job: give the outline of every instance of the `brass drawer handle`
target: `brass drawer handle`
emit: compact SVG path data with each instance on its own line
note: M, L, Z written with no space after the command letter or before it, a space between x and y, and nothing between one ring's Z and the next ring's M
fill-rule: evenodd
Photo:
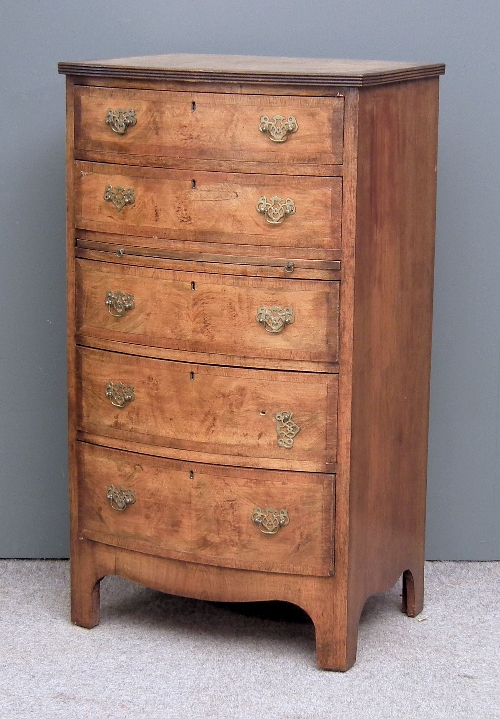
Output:
M114 112L112 108L108 110L105 120L105 124L109 126L111 130L118 134L125 134L128 128L135 126L137 122L137 118L134 110L127 110L121 108Z
M272 508L267 508L263 510L259 507L255 507L252 513L251 519L259 528L262 533L273 535L277 533L282 526L288 525L290 520L286 509L282 509L278 511Z
M135 197L134 190L131 188L126 189L121 186L116 186L114 189L110 184L106 188L104 196L104 200L112 203L117 210L120 211L127 205L131 205L135 203Z
M134 387L130 386L126 387L122 382L115 384L111 381L107 383L105 395L110 401L112 405L119 408L123 408L127 403L135 400Z
M295 319L293 309L289 307L281 308L277 306L267 307L263 306L258 308L256 319L257 322L263 324L266 331L270 333L281 333L288 324L294 323Z
M264 195L258 199L256 208L258 212L264 215L267 222L274 225L281 224L290 215L295 214L296 210L295 204L293 200L289 198L283 200L276 195L268 200Z
M122 486L116 487L113 485L108 485L106 497L110 502L112 509L119 511L123 511L130 505L136 503L136 497L134 491L130 489L126 489Z
M277 423L276 430L278 436L277 443L279 447L289 449L293 448L294 438L300 430L300 428L296 423L292 421L292 413L288 411L281 411L276 414L275 418Z
M135 309L134 295L130 294L125 294L121 291L113 292L112 290L108 290L106 294L105 304L108 308L109 314L114 317L122 317L127 310Z
M273 116L270 120L266 114L260 118L259 131L266 133L270 140L274 142L284 142L288 139L288 135L297 132L298 128L298 124L294 116L289 116L286 120L284 116L278 115Z

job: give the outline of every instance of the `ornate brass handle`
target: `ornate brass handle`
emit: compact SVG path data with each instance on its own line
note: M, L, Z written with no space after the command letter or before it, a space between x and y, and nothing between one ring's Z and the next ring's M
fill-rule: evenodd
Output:
M112 509L119 511L123 511L130 505L136 503L136 497L134 491L130 489L126 489L122 486L116 487L113 485L108 485L106 497L110 502Z
M277 443L279 447L289 449L293 448L294 438L300 430L300 428L296 423L292 421L292 413L288 411L281 411L276 414L275 418L277 423L276 430L278 436Z
M260 118L259 130L264 133L266 133L271 141L276 142L284 142L288 139L288 135L294 133L298 130L298 124L294 116L290 116L286 120L284 116L276 115L270 119L266 114Z
M128 128L135 126L137 122L137 118L134 110L127 110L121 108L114 112L112 108L108 110L105 120L105 122L116 134L125 134Z
M252 513L251 519L259 528L262 533L273 535L277 533L281 527L289 524L289 517L286 509L276 510L272 508L267 508L263 510L259 507L255 507Z
M127 403L135 400L134 387L130 386L126 387L122 382L115 384L109 381L106 386L105 396L109 399L112 405L119 408L123 408Z
M270 333L281 333L287 324L292 324L295 320L293 309L289 307L281 308L277 306L267 307L263 306L258 308L256 319L257 322L263 324L266 331Z
M127 310L135 309L134 295L130 294L125 294L121 291L113 292L112 290L108 290L106 294L105 304L108 308L109 314L114 317L122 317Z
M295 204L293 200L289 198L283 200L276 195L268 200L264 195L258 199L256 208L258 212L264 215L267 222L275 225L280 224L285 220L287 216L295 214L296 210Z
M121 186L116 186L114 189L110 184L106 188L104 196L104 200L112 203L117 210L120 211L127 205L131 205L135 203L135 196L133 188L126 189Z

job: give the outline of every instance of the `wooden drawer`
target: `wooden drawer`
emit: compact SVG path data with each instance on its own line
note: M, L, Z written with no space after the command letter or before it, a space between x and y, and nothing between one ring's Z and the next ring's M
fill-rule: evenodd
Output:
M126 155L160 158L188 158L280 163L284 165L307 163L342 164L344 99L339 97L320 97L268 96L119 89L80 86L75 89L75 150L119 153L125 162L130 162ZM135 110L135 124L121 127L110 117L110 123L105 123L110 109L116 117L118 109ZM270 137L281 138L278 126L272 119L281 115L287 123L289 117L295 117L297 130L285 133L286 141L273 141ZM261 120L264 116L269 119L268 130ZM127 129L121 134L112 129L114 125L117 130Z
M81 229L119 234L170 239L179 239L287 247L332 248L340 247L341 223L342 181L339 177L312 177L204 172L142 168L77 161L75 177L75 200L76 226ZM256 209L262 197L273 206L266 214ZM281 211L284 218L280 224L269 223L270 216ZM125 196L131 204L123 204ZM292 208L293 214L285 214Z
M254 358L257 367L260 359L276 359L302 361L337 362L338 356L338 330L339 282L270 279L165 270L78 259L76 263L77 280L77 330L82 338L99 338L182 351ZM230 359L232 365L238 360Z
M333 472L336 450L337 375L245 369L192 364L153 359L78 347L77 371L81 389L81 400L79 404L78 429L86 433L86 438L105 444L114 439L143 445L144 451L171 457L225 464L322 472ZM119 406L123 399L112 394L120 390L120 383L134 399Z
M184 462L121 451L79 442L78 451L79 512L79 532L90 539L147 553L206 564L268 571L314 575L327 575L333 573L333 475L244 469ZM264 534L252 518L256 508L265 509L287 510L275 534ZM117 488L128 490L128 498L136 501L125 506L124 510L113 509L107 496L110 485L117 491L116 502L123 498Z

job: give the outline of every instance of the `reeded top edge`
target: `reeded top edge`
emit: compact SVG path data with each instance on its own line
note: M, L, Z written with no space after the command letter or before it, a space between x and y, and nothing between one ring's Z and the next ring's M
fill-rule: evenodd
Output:
M57 69L62 74L79 76L125 78L171 81L175 80L194 81L269 83L279 83L291 85L342 86L362 87L438 76L445 73L445 65L358 60L347 60L216 55L169 54L165 55L145 56L83 62L60 62Z

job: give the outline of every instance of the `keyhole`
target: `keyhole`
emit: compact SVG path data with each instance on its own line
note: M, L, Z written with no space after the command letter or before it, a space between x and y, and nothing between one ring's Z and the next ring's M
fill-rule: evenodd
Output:
M192 112L195 112L196 110L196 102L194 101L192 101L191 106Z
M195 374L192 370L190 373L190 380L192 380L193 381L195 377Z
M194 479L194 472L195 471L191 470L189 472L189 479L192 480Z
M191 284L191 290L195 291L196 287L195 281L192 281Z
M192 182L192 189L196 189L196 180L193 179L191 182Z

